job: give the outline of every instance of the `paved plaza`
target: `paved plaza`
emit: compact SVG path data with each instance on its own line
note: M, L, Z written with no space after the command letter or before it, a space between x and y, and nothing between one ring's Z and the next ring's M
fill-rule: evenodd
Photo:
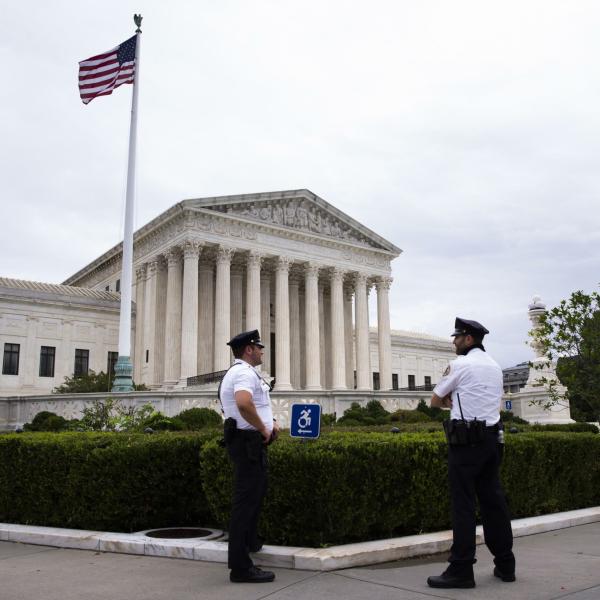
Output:
M272 600L297 600L341 598L345 600L426 600L430 598L493 600L600 600L600 523L593 523L515 539L515 553L517 557L517 583L504 583L492 576L492 560L485 546L478 546L479 561L475 566L476 588L471 590L435 590L427 587L425 582L428 575L441 573L445 566L446 554L373 566L326 572L317 572L275 568L276 581L270 584L232 584L228 582L228 571L223 564L196 561L56 548L9 542L0 542L0 599L5 600L156 600L160 599L185 600L250 600L268 598Z

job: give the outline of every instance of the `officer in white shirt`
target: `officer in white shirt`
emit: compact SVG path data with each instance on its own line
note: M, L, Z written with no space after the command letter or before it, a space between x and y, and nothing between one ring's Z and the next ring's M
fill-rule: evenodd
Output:
M261 504L267 489L267 447L278 435L278 427L273 418L269 393L271 388L255 368L262 363L263 347L258 330L237 334L228 343L236 359L221 381L219 392L225 418L224 430L225 443L234 468L234 485L228 547L228 565L231 570L230 581L237 583L260 583L274 581L274 573L255 567L249 553L259 551L262 545L257 532Z
M503 391L502 369L486 352L482 344L483 338L489 331L478 322L456 317L453 338L457 359L452 362L433 391L431 407L451 408L451 420L444 423L448 443L448 472L452 507L453 541L449 559L449 566L442 575L429 577L427 581L429 586L437 588L471 588L475 586L473 567L475 561L476 514L475 497L479 500L485 542L494 557L494 575L507 583L515 580L515 558L512 551L513 539L509 513L499 477L499 471L503 450L503 429L499 413Z

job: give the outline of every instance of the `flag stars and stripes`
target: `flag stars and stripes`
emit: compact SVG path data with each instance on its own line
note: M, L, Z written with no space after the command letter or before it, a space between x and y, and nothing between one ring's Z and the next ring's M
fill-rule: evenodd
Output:
M123 84L133 83L135 72L135 59L137 36L133 36L118 46L104 53L89 58L79 63L79 84L80 96L84 104L88 104L95 97L111 94L113 90Z

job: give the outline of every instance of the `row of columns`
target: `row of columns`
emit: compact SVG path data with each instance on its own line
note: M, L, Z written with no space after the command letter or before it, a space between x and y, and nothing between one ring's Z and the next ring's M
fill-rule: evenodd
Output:
M268 372L271 359L271 273L263 269L265 254L249 251L246 263L246 289L243 289L244 271L232 263L235 248L219 246L211 262L200 261L203 244L195 240L190 240L141 266L137 271L136 297L138 321L136 328L135 359L136 379L151 385L175 385L194 375L227 369L232 361L227 341L242 329L259 329L266 346L263 364ZM346 272L338 267L330 268L330 295L326 297L318 276L325 266L314 262L304 263L303 275L290 275L291 259L282 255L275 258L275 371L278 390L298 389L303 381L305 390L319 390L327 387L335 390L352 389L354 385L354 357L356 361L356 386L358 390L372 389L369 340L368 299L371 282L367 274ZM391 278L382 277L376 279L380 385L382 389L392 389L391 342L388 294ZM242 304L245 292L245 325L242 321ZM352 309L352 283L354 288L354 328ZM300 295L300 284L304 282L304 296Z

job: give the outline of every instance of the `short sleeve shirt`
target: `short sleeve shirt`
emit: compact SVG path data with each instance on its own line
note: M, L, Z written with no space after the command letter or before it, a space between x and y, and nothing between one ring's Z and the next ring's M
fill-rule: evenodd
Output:
M256 430L255 428L242 417L236 404L234 394L239 391L246 391L250 393L258 415L269 432L273 427L273 417L269 392L269 386L262 378L254 367L242 360L237 359L224 377L221 384L220 395L225 418L232 418L236 420L238 429Z
M458 396L465 420L485 420L488 425L495 425L500 419L499 413L503 392L503 377L501 368L486 352L474 347L467 355L459 356L452 362L444 375L433 391L438 397L442 398L451 393L452 400L451 419L461 419Z

